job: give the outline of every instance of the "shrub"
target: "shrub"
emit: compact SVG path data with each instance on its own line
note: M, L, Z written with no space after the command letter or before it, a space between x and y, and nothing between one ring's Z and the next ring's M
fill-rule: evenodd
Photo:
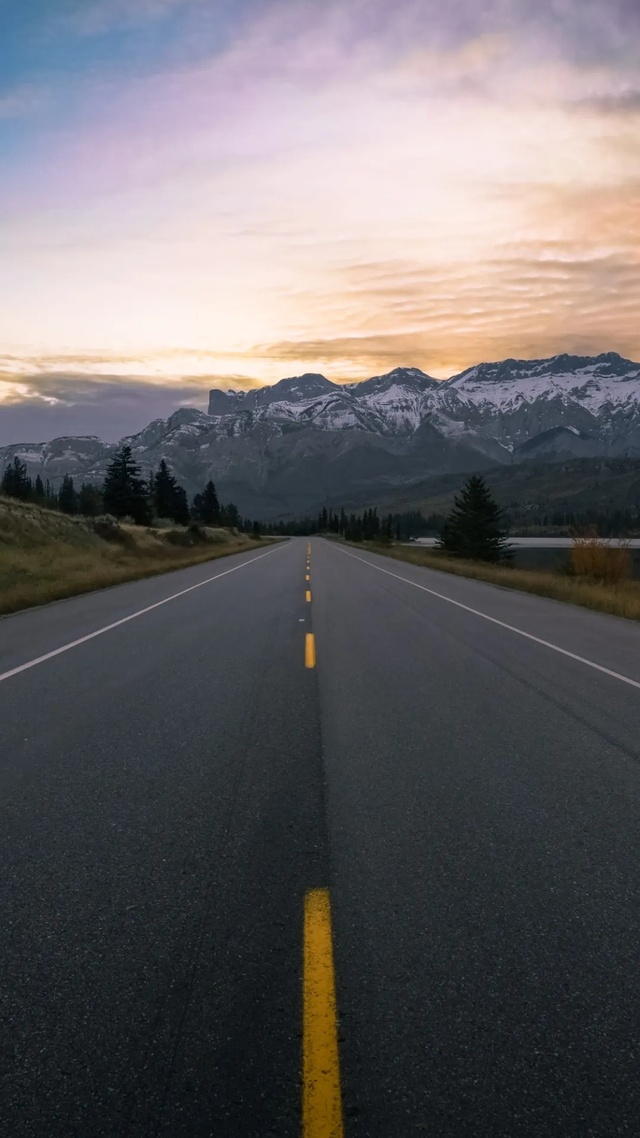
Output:
M206 529L196 523L192 523L186 529L173 529L166 532L166 540L176 546L187 547L191 547L202 544L207 544L209 540Z
M117 519L110 515L103 515L86 521L87 525L103 540L127 545L131 544L131 537L122 527Z
M588 578L608 584L615 584L630 577L631 573L631 554L628 542L611 547L610 541L601 538L594 534L583 536L574 536L571 554L571 564L575 576Z

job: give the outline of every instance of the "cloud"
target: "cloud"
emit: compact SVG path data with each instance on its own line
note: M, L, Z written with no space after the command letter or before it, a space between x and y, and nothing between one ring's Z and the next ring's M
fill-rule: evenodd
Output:
M459 0L450 6L435 0L356 0L215 4L195 0L93 1L73 9L93 43L80 45L91 63L81 82L66 80L75 105L37 146L26 144L2 176L0 344L26 346L16 369L34 385L53 371L133 383L156 379L164 393L144 388L149 407L184 375L205 386L209 375L244 375L267 383L292 370L327 370L333 378L355 379L407 361L444 376L482 358L608 347L638 355L640 235L637 57L640 9L635 0ZM103 386L95 407L124 396ZM107 52L96 37L116 28Z
M155 381L137 375L55 370L57 360L40 358L38 370L33 370L34 360L6 357L0 358L0 445L21 441L40 441L63 435L92 434L111 442L141 429L154 419L167 417L180 407L189 406L206 411L209 388L246 389L261 385L255 378L237 373L201 375L196 378ZM83 362L83 357L77 357L76 367Z
M131 377L125 381L120 377L88 375L42 374L13 376L0 373L0 445L20 441L37 441L67 434L94 434L108 441L114 440L140 429L153 419L168 416L180 406L191 405L206 409L206 393L199 384L154 384Z
M574 101L570 106L579 111L586 111L600 115L628 116L640 114L640 90L626 90L619 93L608 93L591 95Z

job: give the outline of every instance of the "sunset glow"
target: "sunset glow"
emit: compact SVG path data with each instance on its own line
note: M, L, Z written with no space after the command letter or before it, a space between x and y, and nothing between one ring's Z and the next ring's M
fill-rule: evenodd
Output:
M48 400L65 430L64 410L85 400L88 380L170 393L175 403L201 403L200 389L266 382L311 369L337 381L359 379L407 363L442 378L480 360L613 350L640 359L640 8L626 3L475 1L353 0L318 5L290 0L131 0L76 1L0 14L0 357L0 415Z

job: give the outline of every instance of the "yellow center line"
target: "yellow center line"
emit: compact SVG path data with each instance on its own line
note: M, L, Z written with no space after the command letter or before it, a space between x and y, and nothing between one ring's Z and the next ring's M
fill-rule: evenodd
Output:
M308 590L306 592L306 601L307 603L311 602L311 592L312 591Z
M306 574L306 581L309 581L310 579L310 574Z
M313 633L307 633L305 636L305 668L314 668L316 665L316 661L315 638Z
M323 888L309 891L305 898L304 918L303 981L303 1138L344 1138L338 1046L337 1015L329 891Z

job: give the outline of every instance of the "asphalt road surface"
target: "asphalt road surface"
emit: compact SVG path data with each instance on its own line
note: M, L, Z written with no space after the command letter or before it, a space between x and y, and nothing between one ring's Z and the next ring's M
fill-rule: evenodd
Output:
M15 1138L205 1138L413 1138L639 1135L640 1129L639 1027L640 1023L640 626L313 539L296 540L0 620L0 1133Z

